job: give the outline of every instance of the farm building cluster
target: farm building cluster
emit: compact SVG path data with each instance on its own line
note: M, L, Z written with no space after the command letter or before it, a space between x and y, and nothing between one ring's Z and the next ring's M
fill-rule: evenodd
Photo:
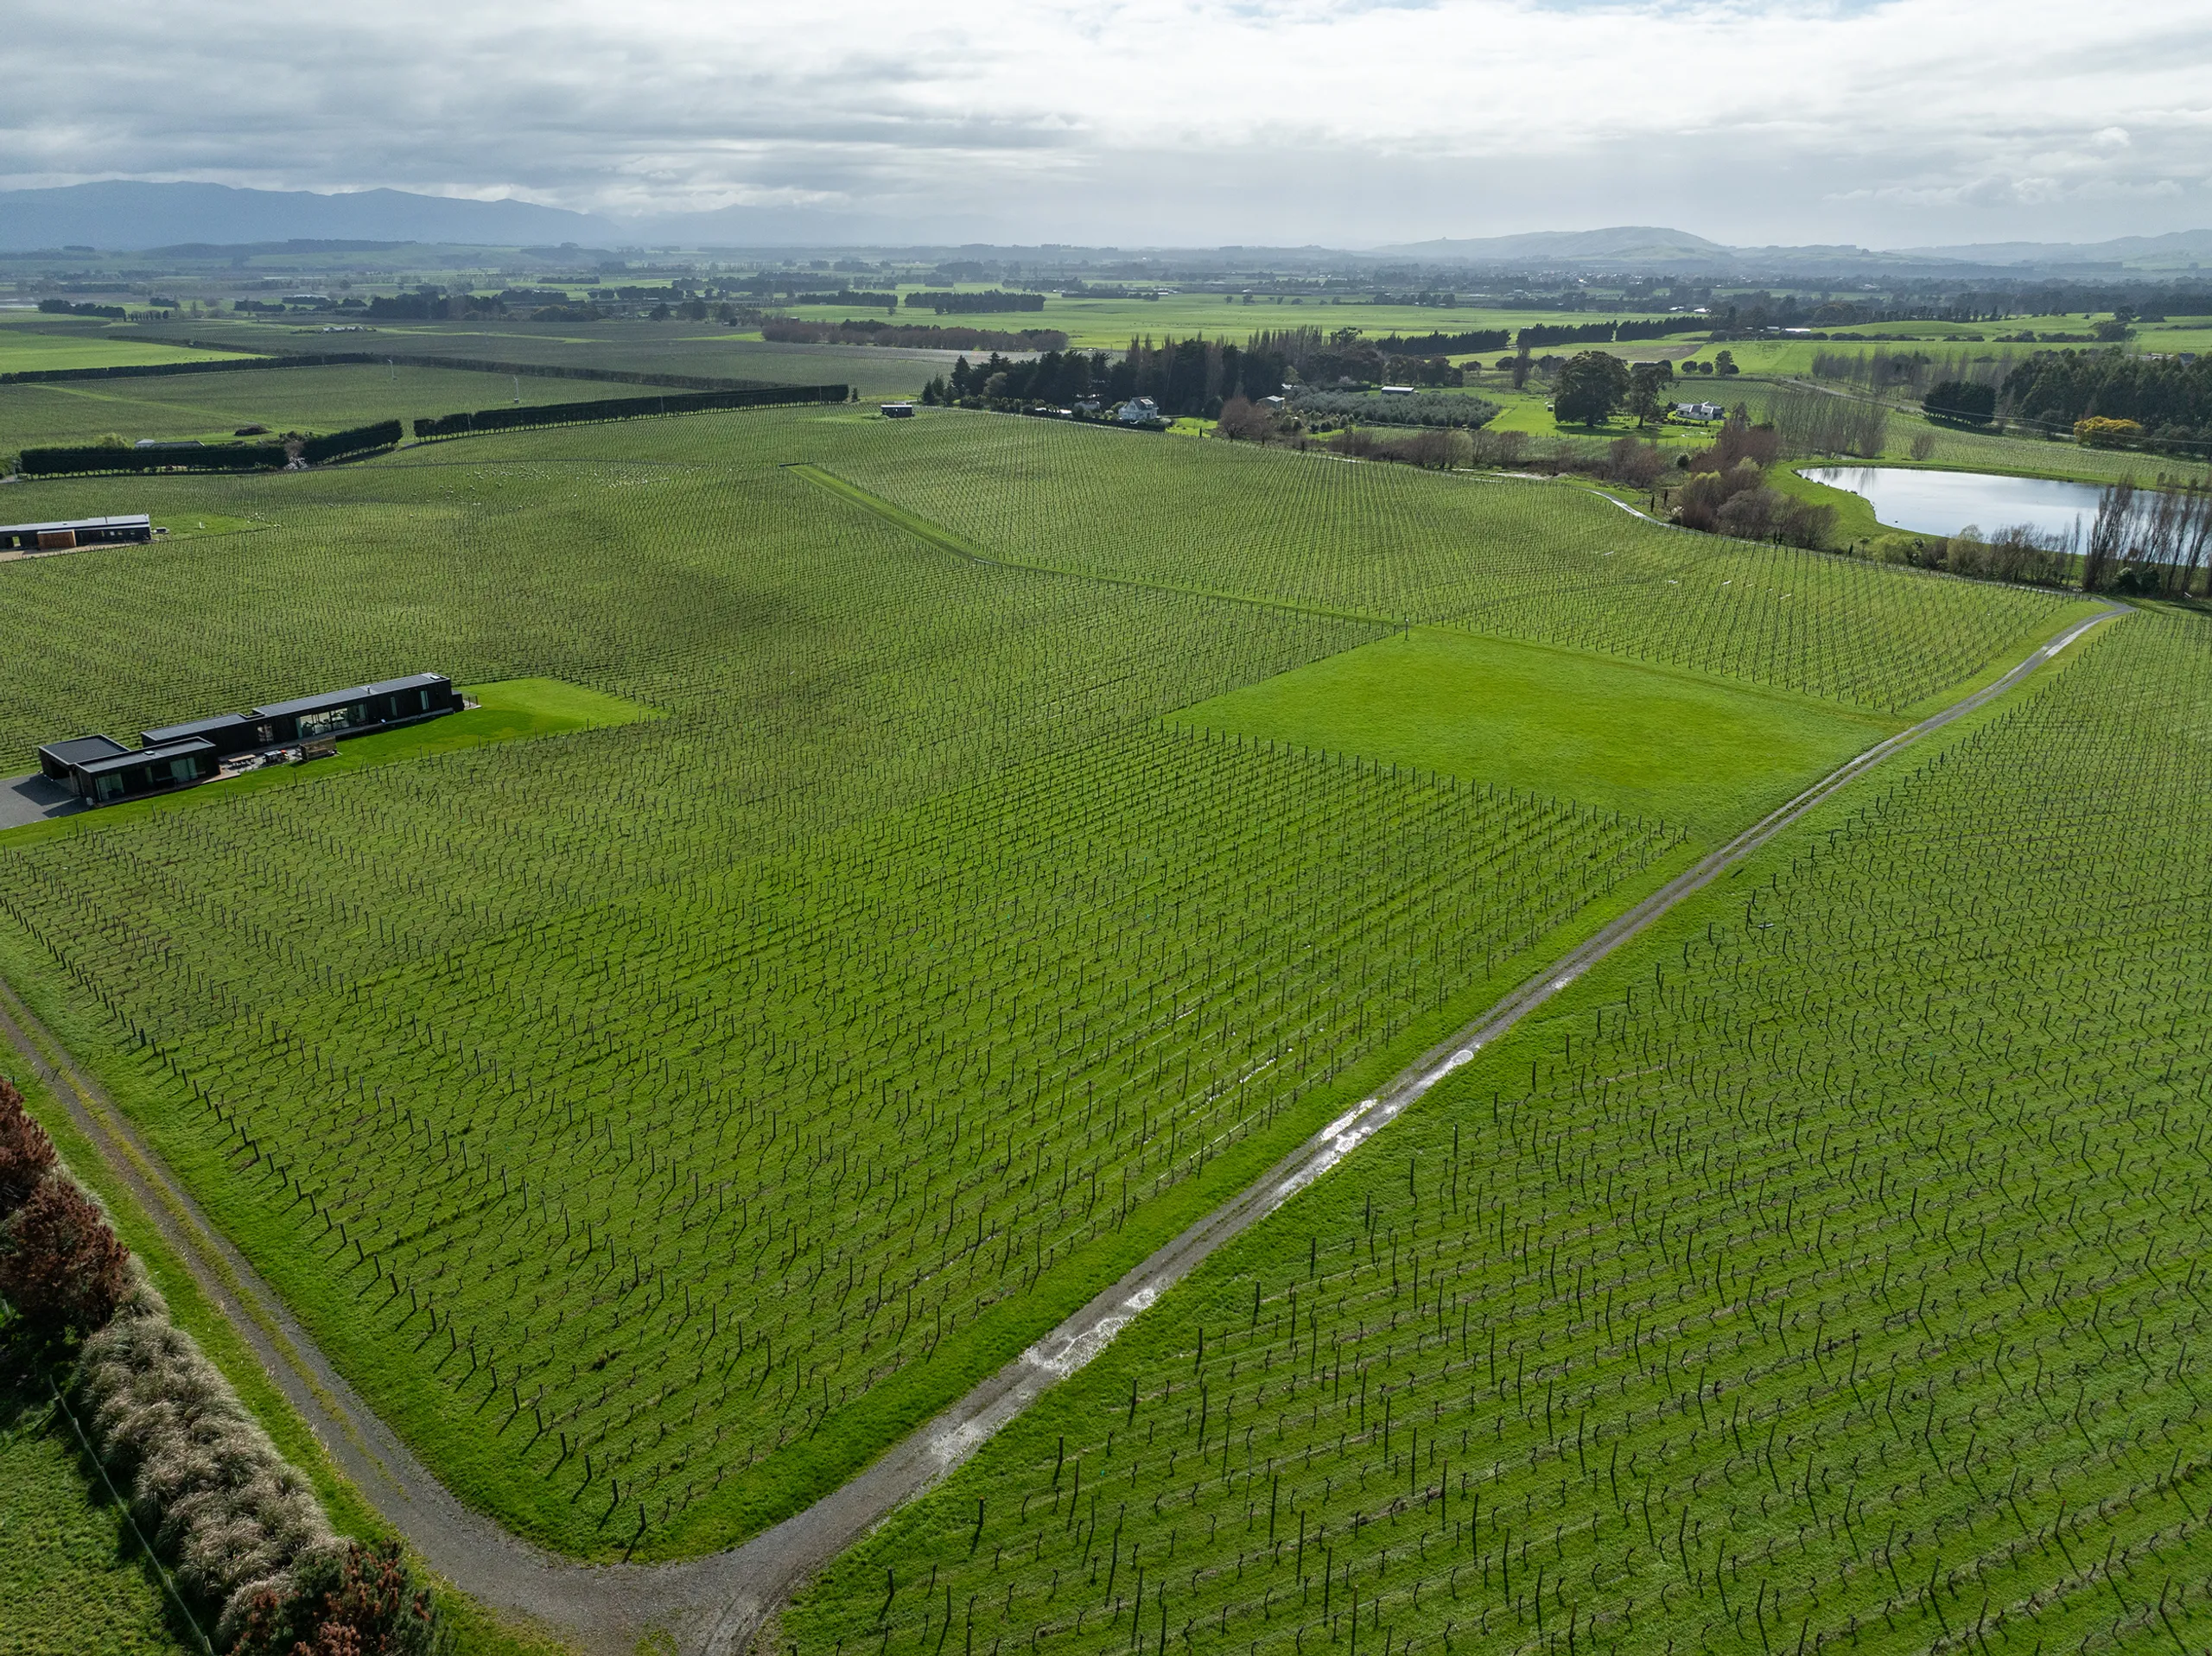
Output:
M44 745L39 750L41 773L89 803L97 805L175 790L213 779L226 768L250 769L251 759L403 726L459 710L462 703L449 680L437 674L423 673L140 732L140 746L134 750L100 733Z

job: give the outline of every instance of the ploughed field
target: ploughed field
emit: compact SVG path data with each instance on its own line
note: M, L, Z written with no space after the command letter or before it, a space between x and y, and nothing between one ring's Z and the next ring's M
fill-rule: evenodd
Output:
M142 726L422 668L467 682L556 678L658 711L659 719L444 752L0 840L0 965L87 1057L359 1387L462 1497L533 1538L582 1555L691 1553L752 1532L830 1488L1478 1006L1762 806L2062 620L2062 600L1657 530L1590 494L970 415L896 422L823 409L718 415L478 439L300 475L130 481L156 512L264 528L8 567L0 647L14 666L0 726L14 769L54 734ZM1682 676L1684 720L1722 706L1748 752L1766 707L1799 767L1720 761L1692 822L1603 802L1605 752L1509 778L1299 738L1294 694L1264 734L1207 711L1225 696L1392 640L1402 619L1541 643L1586 696L1608 673ZM117 484L37 484L43 516L96 510ZM1313 1272L1353 1269L1343 1235Z
M1225 1249L920 1503L896 1515L810 1587L781 1625L801 1652L1236 1650L2201 1650L2212 1629L2212 1374L2207 1374L2205 1136L2212 1086L2212 631L2201 616L2145 616L2098 631L2068 667L1866 790L1834 800L1431 1094L1382 1139Z

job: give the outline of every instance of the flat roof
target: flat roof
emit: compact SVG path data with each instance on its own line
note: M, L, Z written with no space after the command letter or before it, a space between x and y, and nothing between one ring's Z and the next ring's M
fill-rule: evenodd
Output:
M277 717L325 709L378 695L448 682L441 674L424 673L348 688L258 707L251 711L261 717Z
M372 695L391 694L410 688L420 688L448 682L443 675L426 672L376 682L365 687L365 693Z
M0 525L0 534L15 534L67 530L91 530L123 527L150 527L149 514L135 514L48 522Z
M75 767L88 775L100 775L129 769L142 764L156 764L214 751L212 744L203 739L191 739L134 751L124 751L111 757L79 764Z
M66 765L86 762L130 752L123 745L103 734L90 734L45 745L39 749L40 753Z
M200 736L219 730L226 730L256 722L245 714L229 714L141 732L142 743L149 748L167 743Z

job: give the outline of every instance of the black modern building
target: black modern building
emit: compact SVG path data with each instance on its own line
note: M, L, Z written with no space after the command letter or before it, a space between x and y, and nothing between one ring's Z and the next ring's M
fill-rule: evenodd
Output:
M129 515L0 526L0 550L39 551L67 550L92 545L149 543L156 533L147 514Z
M89 735L40 747L41 772L93 804L102 804L190 785L213 777L225 759L237 755L354 736L400 726L459 710L463 703L448 678L426 673L296 699L140 733L142 746L133 751L104 735Z

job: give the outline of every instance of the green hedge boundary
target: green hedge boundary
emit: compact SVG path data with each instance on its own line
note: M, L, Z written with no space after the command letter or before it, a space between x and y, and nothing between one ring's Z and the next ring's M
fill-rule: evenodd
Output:
M391 352L347 352L280 354L213 360L113 365L106 367L21 371L0 374L0 384L141 378L340 365L378 365L405 359L410 365L470 371L721 391L763 388L764 382L568 365L521 364L477 358ZM223 343L188 339L148 341L193 349L236 351L251 348Z
M850 392L848 385L766 387L686 393L676 396L605 399L574 403L510 407L417 418L412 423L417 442L533 427L601 422L694 412L754 407L846 402Z
M283 469L292 458L283 442L262 442L197 448L162 447L142 449L96 446L24 449L17 469L26 477L142 473L162 471L233 473ZM300 457L310 465L327 463L392 448L403 440L404 429L400 421L394 419L305 438L301 444Z

